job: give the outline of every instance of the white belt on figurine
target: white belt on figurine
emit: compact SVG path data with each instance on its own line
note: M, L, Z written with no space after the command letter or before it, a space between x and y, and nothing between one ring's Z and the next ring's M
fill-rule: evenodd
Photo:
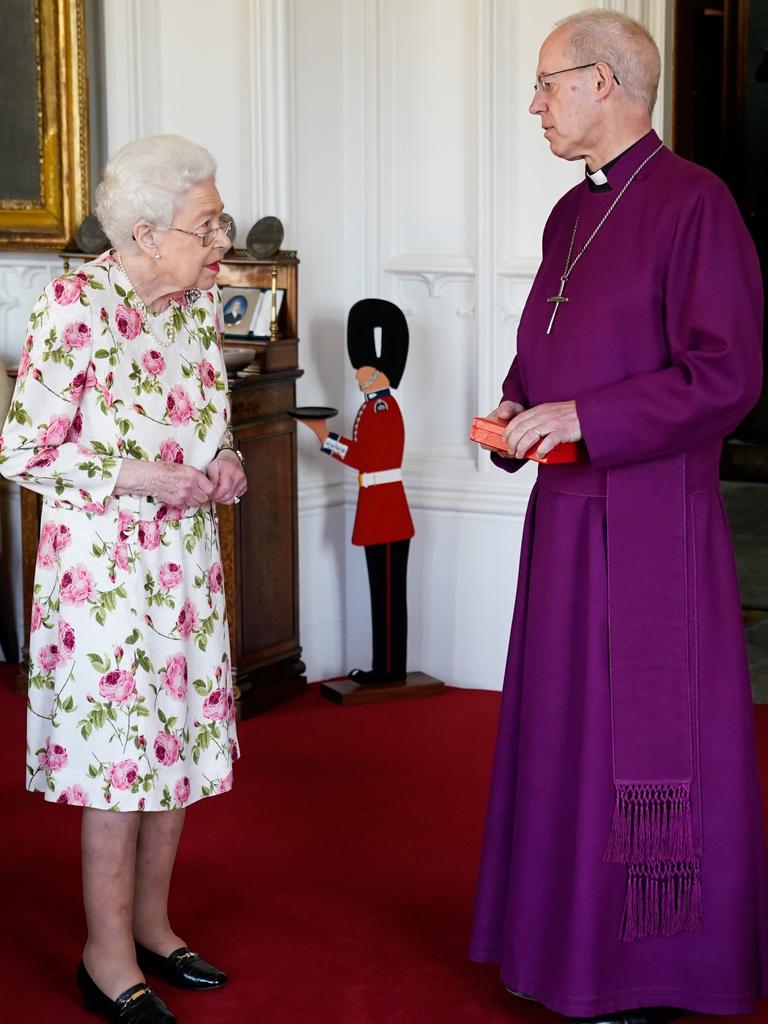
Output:
M402 468L395 468L376 472L358 473L358 483L360 487L365 488L374 486L402 481Z

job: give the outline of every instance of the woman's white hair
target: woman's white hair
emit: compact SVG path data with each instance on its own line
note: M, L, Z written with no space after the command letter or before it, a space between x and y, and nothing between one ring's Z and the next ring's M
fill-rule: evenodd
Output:
M105 232L115 247L126 248L132 244L134 225L144 220L160 228L170 227L176 209L191 188L215 177L216 163L212 155L204 148L178 135L156 135L128 143L113 156L104 171L102 179L96 191L96 213Z
M661 61L658 48L652 36L639 22L618 12L604 9L592 9L579 12L557 22L557 26L567 26L572 29L568 49L576 65L602 61L610 66L622 89L635 101L644 105L651 114L656 101L661 68Z

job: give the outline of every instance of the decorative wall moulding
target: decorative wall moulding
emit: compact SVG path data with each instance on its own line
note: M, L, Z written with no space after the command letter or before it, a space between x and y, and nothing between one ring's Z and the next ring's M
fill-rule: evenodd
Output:
M426 287L431 298L441 298L447 285L455 283L463 283L474 278L476 271L471 257L465 256L414 255L394 257L386 261L383 268L386 273L404 280L420 282Z
M279 216L290 232L295 222L296 194L295 154L296 150L294 81L295 53L293 0L248 0L248 26L250 61L249 69L251 117L250 141L252 191L251 196L252 212L257 218L273 213Z
M89 160L86 52L83 0L41 0L37 3L15 4L2 23L4 32L18 42L6 51L13 56L0 67L0 87L5 95L14 97L11 124L5 123L3 135L11 142L0 169L0 249L61 249L71 240L77 227L89 210Z
M540 261L540 257L516 257L503 260L496 266L496 273L502 277L522 279L532 281L538 270Z
M101 99L105 109L107 155L111 156L124 145L136 139L168 130L164 127L164 91L162 85L162 60L163 38L161 33L158 0L121 0L121 3L103 3L101 7L104 37L104 92Z
M529 500L530 489L512 491L508 488L480 493L476 490L463 490L447 487L443 490L433 487L427 488L419 484L406 484L409 503L413 511L471 517L479 516L485 518L506 521L524 518Z
M525 514L534 477L512 481L498 469L494 472L503 479L496 481L494 475L480 476L474 471L465 474L460 478L431 474L421 475L411 470L410 459L405 468L404 482L410 507L414 510L472 516L478 515L496 518L522 518ZM351 494L348 499L351 503L354 499Z
M518 320L521 318L523 309L522 306L502 304L500 308L501 316L502 320Z
M466 454L461 458L449 458L422 450L419 454L407 453L404 465L404 483L410 507L426 511L447 512L454 511L458 514L522 517L525 513L530 492L536 477L535 469L523 468L511 479L509 475L491 465L486 453L480 452L482 466L478 468L468 444ZM357 502L358 488L356 482L346 480L343 489L344 506L353 510ZM300 498L300 515L304 504Z
M300 517L312 514L330 508L344 505L346 501L343 482L334 482L330 483L324 482L303 484L300 481L298 489L298 508Z
M14 363L23 345L29 313L38 296L46 286L62 270L60 261L40 256L24 259L14 254L12 263L10 256L0 257L0 349L6 362Z
M383 268L390 273L402 273L406 272L440 274L450 274L460 277L470 277L475 275L475 260L469 255L448 255L433 253L398 254L386 260Z

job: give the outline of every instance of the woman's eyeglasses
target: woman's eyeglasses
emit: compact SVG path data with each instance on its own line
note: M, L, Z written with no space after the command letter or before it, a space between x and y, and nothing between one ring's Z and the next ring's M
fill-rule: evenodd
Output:
M234 221L228 214L222 214L219 225L204 232L191 231L174 226L170 226L167 230L173 230L182 233L200 238L203 247L207 247L211 245L220 230L230 241L234 234Z

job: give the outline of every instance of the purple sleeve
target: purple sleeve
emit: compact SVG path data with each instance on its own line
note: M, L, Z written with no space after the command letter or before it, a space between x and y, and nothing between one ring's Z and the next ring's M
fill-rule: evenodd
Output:
M523 382L518 357L514 358L503 384L501 401L507 400L515 402L527 408L528 404ZM493 452L489 455L494 465L508 472L516 472L525 464L525 460L506 458Z
M761 357L763 300L759 266L754 247L731 195L720 181L712 178L693 194L681 214L671 247L661 304L670 365L656 371L633 376L577 397L577 411L591 461L599 469L676 454L700 443L723 437L733 430L758 400L762 381Z
M517 355L511 365L502 387L502 401L507 400L515 402L527 407L528 403L522 378L522 374Z

